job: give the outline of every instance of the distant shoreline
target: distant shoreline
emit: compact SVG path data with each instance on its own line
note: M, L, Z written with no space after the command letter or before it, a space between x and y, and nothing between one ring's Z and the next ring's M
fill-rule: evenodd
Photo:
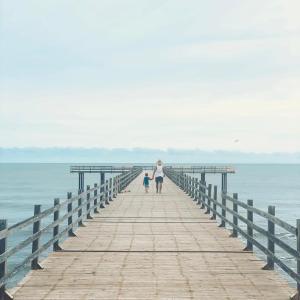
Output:
M184 164L189 164L198 163L203 164L207 163L220 164L224 163L239 164L300 164L300 152L290 153L277 152L271 153L260 153L233 151L219 150L212 151L196 149L169 149L165 150L159 149L135 148L131 149L121 148L115 148L111 149L105 148L2 148L0 150L0 163L93 163L100 161L103 163L135 163L139 162L148 163L153 163L159 158L166 162L171 163L180 162Z

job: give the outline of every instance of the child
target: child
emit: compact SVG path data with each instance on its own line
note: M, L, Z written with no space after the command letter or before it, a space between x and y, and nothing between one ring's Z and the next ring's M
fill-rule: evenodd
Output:
M149 181L152 180L148 175L148 173L145 173L144 180L143 179L143 184L145 188L145 193L148 193L149 191Z

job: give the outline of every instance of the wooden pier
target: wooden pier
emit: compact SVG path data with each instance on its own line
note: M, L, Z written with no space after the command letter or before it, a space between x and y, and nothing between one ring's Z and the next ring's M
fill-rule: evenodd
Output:
M134 179L129 185L124 184L119 189L120 177L113 185L112 197L123 189L104 209L98 210L100 202L87 208L88 218L62 243L40 264L42 269L33 270L10 292L15 300L53 299L140 299L172 299L227 300L231 299L242 300L288 299L296 291L275 271L263 270L265 263L256 257L252 251L244 251L244 245L240 239L229 237L232 232L218 224L216 219L191 199L198 198L194 191L188 189L187 180L181 182L186 187L184 191L168 178L165 178L162 194L155 194L153 181L149 194L145 194L142 184L142 173L137 178L135 173L126 183ZM174 180L174 174L167 175ZM212 209L214 203L210 203Z

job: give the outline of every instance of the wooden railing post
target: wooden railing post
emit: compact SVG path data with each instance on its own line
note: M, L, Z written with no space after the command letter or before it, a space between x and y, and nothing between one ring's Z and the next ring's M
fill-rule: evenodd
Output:
M104 209L105 207L105 201L104 197L105 199L104 192L104 186L102 184L100 187L100 209ZM102 185L103 187L101 187Z
M73 209L72 200L71 202L72 197L72 193L70 192L67 193L67 198L69 201L68 205L67 206L67 212L70 213L71 213ZM76 236L73 230L73 228L70 228L68 231L68 236L70 237L74 237ZM72 223L73 225L73 215L71 214L68 218L68 225L69 227Z
M0 240L0 255L6 252L7 246L7 238L5 237L1 239ZM1 263L0 264L0 279L2 279L6 274L7 264L7 260L6 260ZM6 296L5 285L2 285L0 288L0 299L2 300L2 299L4 300ZM0 232L7 229L7 220L2 220L4 219L0 220Z
M205 213L206 214L210 214L211 210L211 202L210 198L211 200L212 190L212 184L209 184L208 187L208 196L207 203L208 207L207 205L207 209Z
M117 193L120 193L121 191L121 185L120 187L121 181L121 175L118 175L117 178Z
M193 201L197 201L198 196L199 182L198 178L196 178L195 181L194 193L193 197Z
M268 220L268 236L269 234L268 241L268 249L271 253L275 254L275 245L273 241L271 240L270 236L274 236L275 234L275 225L272 220ZM274 270L274 261L272 258L272 257L267 256L267 262L266 266L263 267L264 270ZM275 206L268 206L268 213L273 216L275 216Z
M96 182L94 185L94 213L99 213L98 208L98 186Z
M116 180L116 192L117 196L120 191L119 189L120 175L117 175Z
M247 245L245 249L243 250L248 251L253 251L253 243L248 238L247 240ZM247 209L247 220L252 223L253 223L253 211ZM252 226L247 224L247 233L249 237L253 238L253 230ZM247 205L251 207L253 207L253 200L249 199L248 201L247 199Z
M221 211L222 217L222 218L221 222L220 227L225 227L226 225L225 219L226 217L226 210L225 208L227 204L226 198L222 190L222 206L223 206Z
M202 192L201 187L201 180L200 182L198 178L198 183L197 194L197 198L196 196L197 200L196 204L199 205L203 202L201 202L201 196L202 198L201 194L201 190Z
M186 177L186 193L189 194L190 188L190 177L188 174Z
M117 194L117 190L116 185L117 187L116 182L117 184L117 179L115 175L113 178L113 198L116 198Z
M113 201L113 191L112 178L109 178L109 201Z
M201 196L200 196L202 200L201 205L200 209L201 207L201 209L205 209L206 205L205 207L206 199L206 182L203 182L202 185L204 186L201 186L202 194Z
M81 192L82 191L78 190L78 197L79 195L78 202L78 220L79 218L78 225L79 227L83 227L84 226L82 216L82 201Z
M105 204L108 205L109 203L109 191L108 184L108 180L106 180L105 183Z
M297 250L299 254L300 252L300 219L297 219L296 224L296 236ZM300 283L297 282L297 292L291 297L289 298L292 300L300 300ZM298 258L297 261L297 269L296 271L299 276L300 276L300 261Z
M190 176L186 175L186 187L185 192L188 193L189 185L189 177Z
M224 206L224 208L222 208L222 218L221 222L220 227L225 227L226 225L225 218L226 220L226 207L227 203L226 199L227 191L227 175L226 173L222 173L222 185L221 192L222 202L222 206Z
M217 185L214 185L214 187L213 198L215 202L213 204L213 213L211 219L212 220L216 220L216 218L217 214L216 216L217 204L215 203L217 200Z
M59 224L58 224L53 227L53 238L57 237L57 236L59 233ZM58 240L53 243L53 251L57 251L62 249L61 248L59 245L59 241ZM58 219L59 221L59 213L60 209L59 209L55 211L54 212L53 216L53 220L55 223ZM54 207L58 206L60 203L60 202L59 198L55 198L54 201Z
M297 250L299 254L300 252L300 219L297 219L296 227L297 229ZM297 273L300 277L300 261L298 258L297 263ZM298 299L300 299L300 283L297 283Z
M186 186L185 191L188 195L189 185L189 177L190 176L186 175Z
M198 192L197 205L199 205L203 202L201 201L202 199L202 193L201 195L202 189L201 182L202 181L198 180L198 184L199 182L198 187Z
M124 176L120 175L119 180L119 194L122 190L122 183L123 177Z
M105 201L104 197L105 198L104 194L105 186L104 187L105 183L105 174L106 173L102 172L100 174L100 207L101 209L105 208Z
M180 173L179 176L180 180L179 178L180 182L180 187L183 191L183 185L184 187L183 180L183 173Z
M91 215L90 208L91 199L90 194L90 185L87 185L87 197L86 195L87 202L86 209L87 215L87 219L93 219Z
M193 198L194 192L194 185L195 181L194 177L191 178L190 186L191 186L189 195L191 195L189 196Z
M238 232L236 228L234 227L233 226L232 234L229 236L233 237L237 237L238 236ZM237 215L238 213L238 204L235 202L233 202L233 210ZM233 223L237 228L238 224L238 217L234 215L233 216ZM238 194L236 193L233 194L233 199L236 200L238 200Z
M31 263L31 269L34 270L41 269L41 267L38 262L38 257L37 257L33 259ZM40 226L41 222L42 221L38 220L33 223L33 234L35 234L40 231ZM36 252L39 248L39 237L37 237L32 243L32 253ZM34 208L34 216L38 216L40 214L41 210L41 205L35 205Z

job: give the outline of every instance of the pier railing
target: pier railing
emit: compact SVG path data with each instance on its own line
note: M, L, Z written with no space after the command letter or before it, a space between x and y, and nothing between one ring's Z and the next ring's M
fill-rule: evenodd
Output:
M30 264L32 269L40 269L39 261L39 257L52 246L54 251L62 250L58 242L65 237L72 237L76 236L75 231L77 227L84 226L83 222L87 219L93 219L92 215L98 213L100 208L105 208L116 195L126 188L130 182L140 174L142 170L141 168L133 168L132 170L118 175L105 181L101 186L95 183L93 187L87 186L86 191L73 196L71 192L67 194L67 199L60 201L60 199L54 199L54 206L43 211L40 205L35 205L33 216L9 227L6 220L0 220L0 300L6 299L10 299L10 297L5 289L7 282L26 266ZM32 234L27 238L21 242L9 248L8 243L9 239L13 239L14 234L27 227L32 227ZM32 252L21 262L9 268L9 259L31 245ZM41 241L42 237L48 239L42 245ZM51 217L51 222L46 224L42 224L47 222Z
M266 264L263 269L268 270L273 270L275 264L288 274L297 284L297 294L290 299L300 300L300 219L297 219L295 226L291 225L275 216L275 206L269 206L267 212L254 207L253 200L247 200L247 202L239 201L237 192L230 196L227 192L218 191L218 186L199 181L199 179L179 171L174 170L166 167L165 172L168 177L183 190L199 205L201 209L206 209L205 213L211 216L211 219L219 219L221 227L229 226L232 231L231 237L236 237L240 234L246 241L245 251L253 251L254 246L266 255ZM276 255L276 247L279 247L292 258L296 261L296 271L286 264L283 259ZM276 235L276 227L294 237L296 241L296 247L290 245ZM266 227L264 228L254 221L256 216L258 216L266 221ZM255 232L260 234L266 242L265 244L256 237Z

